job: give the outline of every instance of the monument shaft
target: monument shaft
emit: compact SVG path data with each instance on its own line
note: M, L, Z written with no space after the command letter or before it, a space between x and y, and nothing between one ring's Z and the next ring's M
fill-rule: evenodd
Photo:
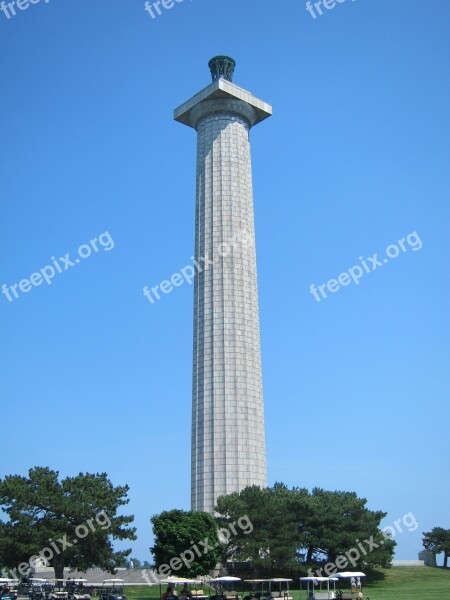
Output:
M196 128L198 133L197 162L195 258L198 265L194 285L194 329L191 508L213 513L217 497L239 491L249 485L266 486L266 466L257 280L249 131L252 126L270 114L269 107L224 79L220 79L178 110L178 120Z

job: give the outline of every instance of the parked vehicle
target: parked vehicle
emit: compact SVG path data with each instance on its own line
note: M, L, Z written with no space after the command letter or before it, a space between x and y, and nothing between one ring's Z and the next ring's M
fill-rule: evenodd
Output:
M266 600L270 595L268 583L268 580L264 579L252 579L243 581L250 586L250 592L248 595L244 596L244 600L254 600L252 599L261 600Z
M361 578L363 578L367 575L361 572L343 572L334 574L333 578L339 581L344 581L347 585L347 591L339 590L338 593L337 598L344 600L357 600L363 598L362 585Z
M0 590L1 600L17 600L17 594L18 580L7 578L0 578Z
M290 596L289 585L292 581L292 579L282 578L274 578L270 579L259 579L245 580L245 583L249 584L251 588L250 594L243 599L248 600L255 598L258 600L269 600L281 598L284 600L293 600L292 596Z
M29 597L29 600L53 600L54 583L46 579L35 578L31 578L29 581L29 589L28 593Z
M108 579L104 581L102 587L100 591L100 600L127 600L127 598L124 594L124 583L123 579Z
M90 595L87 588L87 580L79 578L80 579L71 579L67 580L66 585L67 590L68 594L68 600L90 600Z
M306 596L307 600L333 600L339 597L336 590L336 584L337 578L333 576L331 577L304 577L300 578L300 599L304 598L302 590L306 588Z
M68 600L68 593L65 580L52 580L53 586L52 595L51 600Z
M269 593L272 598L282 598L285 600L293 600L292 596L290 596L289 584L292 582L292 579L280 578L273 578L268 580L269 589Z
M242 600L235 588L236 584L242 580L238 577L228 576L218 577L209 581L210 586L215 590L215 595L210 596L212 600Z

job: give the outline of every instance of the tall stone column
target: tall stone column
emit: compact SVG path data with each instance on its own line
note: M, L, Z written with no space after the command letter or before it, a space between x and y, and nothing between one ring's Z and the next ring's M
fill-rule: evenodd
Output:
M217 497L241 490L248 485L266 486L266 466L257 280L249 129L272 114L271 107L231 82L235 62L227 57L216 57L209 62L214 82L176 110L174 119L197 130L197 171L195 257L197 268L194 285L194 330L191 499L192 509L213 513Z

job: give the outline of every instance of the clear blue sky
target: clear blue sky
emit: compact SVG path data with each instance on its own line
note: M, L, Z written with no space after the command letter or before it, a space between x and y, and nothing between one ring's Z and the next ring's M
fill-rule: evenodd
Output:
M368 499L369 508L387 510L386 526L411 511L420 522L417 531L398 535L397 559L414 559L421 548L421 532L436 526L449 527L449 191L450 3L446 0L347 0L313 20L302 0L184 0L154 20L144 10L144 0L42 0L8 19L0 12L1 107L1 285L17 283L63 256L108 230L115 248L97 253L10 302L0 294L1 366L4 435L0 474L25 473L31 465L50 466L65 476L82 471L106 471L115 484L130 484L130 512L135 514L139 537L132 554L146 560L151 542L150 516L167 508L189 508L193 287L184 284L153 306L142 295L143 286L155 286L189 263L193 251L196 141L194 131L173 121L173 109L209 83L208 59L223 52L237 59L235 82L274 106L274 116L251 131L252 145L269 483L354 491ZM318 303L308 290L359 264L358 256L369 257L416 230L422 249L408 251Z

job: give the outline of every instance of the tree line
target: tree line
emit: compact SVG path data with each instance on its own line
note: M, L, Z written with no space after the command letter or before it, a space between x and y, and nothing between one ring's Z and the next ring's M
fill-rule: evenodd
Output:
M310 572L330 575L334 568L343 571L346 557L348 567L371 572L377 568L390 566L396 543L379 528L386 512L369 510L365 499L352 492L297 488L290 489L281 482L264 489L254 486L218 499L215 517L206 513L177 510L165 511L151 518L155 541L150 549L154 558L152 567L162 576L176 575L190 577L206 574L219 563L227 563L233 569L249 576L296 576ZM65 567L81 570L97 567L113 573L118 566L130 565L131 549L118 551L114 549L114 540L137 540L133 515L123 515L123 509L129 502L127 485L114 486L105 473L80 473L73 477L59 478L59 473L49 468L36 467L29 470L28 477L12 475L0 479L0 505L6 518L0 521L0 565L3 577L21 578L27 575L33 566L44 563L53 567L56 579L62 579ZM444 553L444 567L450 554L450 531L437 527L427 533L430 549L436 554ZM137 559L131 559L134 569L144 565Z
M207 570L219 562L227 563L235 574L241 574L245 577L287 576L294 577L319 570L326 566L329 571L320 573L325 576L349 566L355 569L365 568L369 572L377 567L390 567L396 542L380 530L380 522L386 516L385 512L368 510L366 499L358 498L354 492L327 491L317 488L311 491L300 488L289 489L284 484L278 483L272 487L263 489L256 486L247 487L243 491L218 498L216 510L220 516L210 522L203 531L197 530L197 540L210 535L215 549L206 556L199 556L190 564L179 565L175 572L169 573L167 567L161 575L173 574L192 577ZM155 543L152 549L158 570L163 565L170 565L170 557L183 555L192 544L193 534L191 527L197 514L181 511L168 511L152 518L155 535ZM251 529L237 526L244 516ZM210 531L214 524L216 533L213 537ZM357 551L346 555L356 547Z

